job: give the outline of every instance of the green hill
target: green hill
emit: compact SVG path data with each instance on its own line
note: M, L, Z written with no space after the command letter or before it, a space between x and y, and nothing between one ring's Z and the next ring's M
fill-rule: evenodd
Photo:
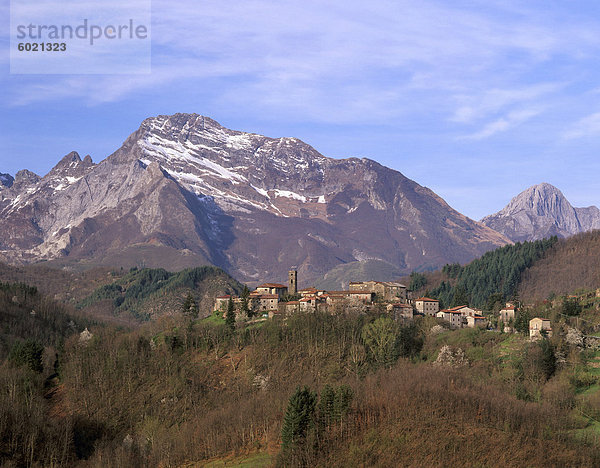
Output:
M230 293L239 294L244 286L221 269L213 266L203 266L195 268L187 269L174 273L161 269L142 269L132 268L127 274L111 283L100 287L78 303L78 309L86 309L111 311L116 314L129 314L138 319L143 320L179 311L188 294L192 294L199 308L199 314L203 316L210 313L216 296Z

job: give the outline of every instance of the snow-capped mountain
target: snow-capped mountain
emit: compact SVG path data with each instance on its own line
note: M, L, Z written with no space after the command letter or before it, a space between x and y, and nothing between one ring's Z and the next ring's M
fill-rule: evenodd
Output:
M339 264L359 260L382 260L404 271L440 266L447 262L464 262L509 241L503 236L455 211L430 190L369 159L331 159L296 138L273 138L231 130L206 117L194 114L177 114L146 119L115 153L97 164L72 152L43 178L27 171L19 171L12 186L0 186L0 217L6 220L0 226L0 257L13 262L30 262L46 258L95 264L161 266L174 269L208 262L223 267L243 281L281 279L292 265L298 268L302 279L316 278Z
M565 237L595 229L600 229L600 210L594 206L583 208L574 208L559 189L548 183L542 183L529 188L512 199L507 206L500 211L481 220L483 224L503 234L514 241L536 240L556 235L560 237Z

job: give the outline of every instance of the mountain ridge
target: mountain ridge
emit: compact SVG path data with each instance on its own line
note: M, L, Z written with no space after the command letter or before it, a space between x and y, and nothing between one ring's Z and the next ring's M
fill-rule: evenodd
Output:
M342 263L369 260L385 261L402 271L432 268L451 262L466 262L490 249L510 242L507 238L453 210L440 196L393 170L367 158L334 159L323 156L311 146L293 137L274 138L227 129L212 119L196 114L178 114L146 118L117 151L95 165L89 156L82 160L77 153L69 153L44 178L21 170L10 188L0 186L0 214L8 220L0 228L0 258L12 262L28 263L41 260L85 262L129 266L168 267L178 258L177 269L211 263L248 282L285 277L290 266L298 266L300 277L310 281Z

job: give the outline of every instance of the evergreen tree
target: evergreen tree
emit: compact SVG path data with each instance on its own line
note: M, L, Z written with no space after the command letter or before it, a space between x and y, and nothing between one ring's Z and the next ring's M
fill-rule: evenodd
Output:
M516 314L514 323L514 327L516 331L524 334L529 334L529 322L531 318L529 314L526 310L519 310Z
M182 313L195 319L198 315L198 306L192 294L189 292L182 306Z
M327 383L323 388L321 392L319 402L317 408L318 417L320 429L323 429L327 427L334 421L335 413L335 404L336 394L333 388Z
M250 309L249 304L249 298L250 292L246 284L244 287L241 296L241 313L251 319L254 315L254 311Z
M343 419L349 410L350 404L353 398L354 394L353 390L347 385L342 385L337 388L335 392L334 405L334 421L338 422Z
M234 305L232 298L230 297L227 305L227 309L225 321L227 326L233 331L235 328L235 322L236 316L235 312Z
M44 348L41 344L33 340L26 340L28 341L19 342L14 345L9 354L8 359L11 363L17 366L26 366L33 371L40 373L43 371L43 364L42 360Z
M466 305L468 306L470 302L470 299L464 287L460 286L455 289L453 297L451 303L451 307L456 307Z
M542 353L541 361L540 365L541 369L547 380L554 375L556 368L556 358L554 346L552 344L548 339L544 338L539 343Z
M314 417L317 395L306 386L302 388L297 387L295 393L290 397L284 418L281 436L284 450L296 446L301 445L306 439L309 430L314 424Z

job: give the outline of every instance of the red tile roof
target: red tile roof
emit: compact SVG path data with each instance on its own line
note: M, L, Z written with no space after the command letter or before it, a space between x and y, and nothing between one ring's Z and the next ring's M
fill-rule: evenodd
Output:
M422 297L414 300L416 301L433 302L440 302L437 300L425 297Z
M288 288L285 285L277 283L265 283L263 284L258 286L257 288L277 288L279 289L284 288Z

